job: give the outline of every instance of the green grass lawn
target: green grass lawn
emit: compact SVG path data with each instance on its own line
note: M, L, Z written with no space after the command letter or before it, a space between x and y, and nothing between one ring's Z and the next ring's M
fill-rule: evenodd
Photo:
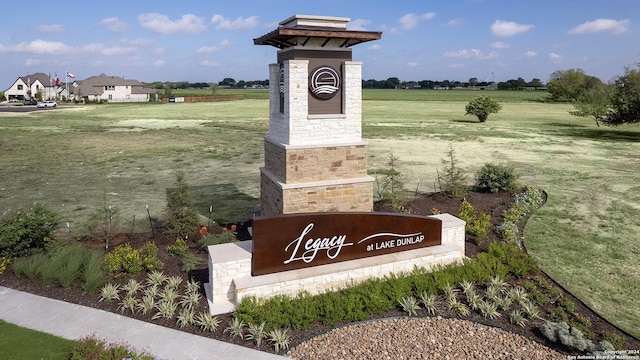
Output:
M37 331L24 328L0 320L0 348L2 353L1 357L4 359L27 360L36 359L57 360L55 359L65 360L69 358L72 341Z
M500 162L513 166L521 175L521 181L545 189L549 195L548 203L530 221L525 233L525 245L546 272L606 318L636 336L640 336L640 301L637 296L640 291L640 244L636 241L640 228L640 189L636 174L640 173L640 130L637 126L596 127L595 122L569 115L572 105L547 103L545 92L364 90L363 95L363 136L369 144L369 168L382 168L392 152L407 176L407 187L424 192L435 190L436 171L451 145L471 184L475 172L486 162ZM79 235L87 215L103 205L116 206L121 212L121 231L148 230L146 204L154 217L159 217L166 203L166 193L174 186L176 170L185 171L201 215L207 216L209 207L213 207L213 218L220 222L244 219L259 208L259 167L263 165L263 138L268 132L268 103L266 90L242 90L253 95L242 101L187 104L133 104L72 106L26 114L0 114L0 211L27 207L38 201L63 215L64 230ZM463 114L466 103L477 95L487 95L499 101L504 107L484 123Z

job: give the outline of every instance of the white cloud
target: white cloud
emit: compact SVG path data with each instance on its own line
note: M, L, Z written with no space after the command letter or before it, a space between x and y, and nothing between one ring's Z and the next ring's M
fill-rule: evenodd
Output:
M204 60L200 62L200 65L204 67L218 67L222 64L219 62L208 60Z
M376 51L382 49L382 46L378 44L374 44L370 46L367 49L372 51Z
M38 39L30 42L23 42L16 45L6 46L0 44L0 52L21 52L37 54L52 54L50 55L58 54L70 51L71 47L61 42L55 42Z
M548 56L549 60L554 63L560 63L564 58L565 57L561 55L556 53L549 53Z
M45 33L58 33L66 31L63 25L55 24L51 24L49 25L41 25L37 27L37 31Z
M425 20L429 20L435 17L435 13L429 12L421 15L410 13L403 16L399 19L402 28L406 30L410 30L417 26L420 21Z
M464 64L449 64L448 67L451 68L461 68L465 66Z
M493 48L500 49L509 48L510 46L510 44L499 41L498 41L491 43L489 46Z
M136 39L130 39L124 38L120 40L121 43L125 45L136 46L149 46L154 42L150 39L146 39L142 38Z
M152 52L152 53L157 55L161 55L166 53L166 48L159 47L161 48L155 48Z
M257 16L251 16L247 18L240 17L233 21L227 19L220 15L216 14L211 18L211 22L216 25L216 29L242 30L251 29L256 27L259 23L257 20Z
M598 19L586 22L568 31L569 34L581 34L599 32L609 32L615 34L621 34L627 31L627 28L629 24L629 20Z
M481 60L489 60L498 57L498 52L491 52L485 55L481 50L475 49L463 49L461 50L444 52L443 57L460 58L473 58Z
M536 57L538 55L537 52L533 51L528 51L523 54L525 56L523 57L531 58Z
M357 30L355 31L361 30L359 31L367 30L365 26L371 24L371 20L361 19L356 19L347 23L347 29L350 30Z
M493 35L503 37L512 36L524 32L531 30L535 26L529 25L519 24L515 22L506 21L500 20L496 20L491 26L491 31Z
M28 66L38 65L42 62L40 61L42 60L38 59L27 58L25 61L25 65Z
M111 32L123 32L127 30L128 28L128 24L119 20L118 17L109 17L111 18L106 18L101 21L100 20L100 25L106 26Z
M157 67L161 67L165 65L165 61L163 60L156 60L155 62L154 60L153 66Z
M120 55L131 54L135 52L137 48L133 47L111 46L106 46L100 43L95 43L91 44L83 45L82 50L89 53L98 53L104 55L110 56L115 55Z
M231 43L226 39L215 45L206 47L208 46L201 47L195 52L199 53L209 53L218 51L223 49L229 45Z
M465 22L464 21L462 18L457 18L453 19L444 24L444 26L455 26L460 25Z
M419 64L416 62L409 62L408 61L407 66L412 67L417 67Z
M190 14L183 15L179 20L173 21L171 20L165 15L155 13L139 14L138 19L141 26L157 33L164 34L189 33L198 33L203 31L207 28L203 23L203 18Z

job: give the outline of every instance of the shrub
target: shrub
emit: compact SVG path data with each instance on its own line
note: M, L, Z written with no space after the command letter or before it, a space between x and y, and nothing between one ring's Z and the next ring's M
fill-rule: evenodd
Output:
M452 144L445 158L441 160L442 168L442 173L438 172L437 178L441 191L449 197L458 198L462 197L468 193L468 189L466 176L461 168L458 167L458 160L455 156Z
M468 201L464 200L461 205L459 214L459 218L466 222L465 231L470 234L477 237L479 243L484 242L487 238L489 229L491 224L489 215L482 211L477 211Z
M0 256L12 258L27 256L45 250L46 245L53 235L60 220L60 216L48 209L43 205L36 205L27 212L19 210L14 214L3 215L0 219Z
M483 96L478 96L472 100L466 105L465 110L466 111L465 115L473 115L477 117L480 122L485 122L490 114L499 112L502 107L499 103L489 97Z
M417 315L417 311L420 309L418 299L413 296L409 296L402 298L399 302L404 312L405 311L409 316L416 315Z
M197 256L191 253L186 253L182 258L182 265L181 270L187 273L193 270L200 265L201 261Z
M202 248L206 249L209 246L227 243L237 242L238 241L235 234L227 231L220 234L206 234L202 236L198 242Z
M184 256L187 252L188 251L188 247L185 241L184 240L180 238L176 238L176 239L173 245L168 246L167 249L168 253L175 256Z
M143 270L151 271L157 269L162 268L163 265L161 261L157 259L158 249L156 245L148 241L141 249L132 249L130 244L126 244L118 246L111 252L106 255L104 262L105 270L110 273L115 274L119 272L123 272L131 274L136 274Z
M8 257L4 257L0 256L0 275L2 275L6 269L7 267L11 262L11 258Z
M596 348L592 341L583 337L583 333L575 327L571 327L565 322L558 323L547 321L540 328L541 333L548 339L554 342L559 342L568 347L577 349L584 352L585 350L592 351Z
M102 359L124 359L147 360L154 360L153 356L145 352L139 352L134 349L130 349L127 344L117 343L107 343L106 340L100 339L93 336L88 336L75 341L74 341L71 347L69 358L71 360Z
M177 174L176 189L168 195L167 201L167 205L164 211L165 228L164 233L171 237L182 238L199 230L199 216L194 206L188 186L185 181L185 175L182 171Z
M383 203L391 205L395 209L401 208L406 202L405 181L405 177L398 168L399 159L392 154L389 156L389 160L386 164L387 168L373 171L376 176L377 191L379 200ZM378 175L382 175L380 179L378 179Z
M511 167L503 165L487 163L476 173L476 185L480 190L495 193L504 190L511 190L516 188L517 175L515 174L515 170Z
M266 334L269 341L273 346L276 353L278 353L289 348L290 337L288 329L275 329Z

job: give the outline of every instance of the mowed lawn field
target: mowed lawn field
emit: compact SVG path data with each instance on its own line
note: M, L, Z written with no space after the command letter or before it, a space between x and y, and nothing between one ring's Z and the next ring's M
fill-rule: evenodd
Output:
M547 204L529 220L525 233L525 245L547 273L603 316L636 337L640 337L640 241L637 235L640 231L640 126L625 126L617 128L597 127L592 120L570 116L571 105L544 102L547 94L542 92L364 90L363 95L363 137L369 142L369 168L383 168L392 153L398 160L410 191L430 192L434 190L441 161L451 146L471 184L476 171L485 163L498 162L513 166L521 176L520 182L544 189L549 195ZM87 216L108 205L118 209L120 231L149 231L146 206L153 218L160 218L168 191L174 186L176 171L184 171L204 221L209 215L219 223L244 220L259 209L259 168L263 163L263 138L268 132L268 103L266 90L247 90L247 99L242 101L188 104L62 105L56 110L38 111L26 114L0 113L0 211L24 209L35 203L43 203L63 215L63 234L82 236ZM463 114L466 103L477 95L487 95L500 102L504 108L483 123Z

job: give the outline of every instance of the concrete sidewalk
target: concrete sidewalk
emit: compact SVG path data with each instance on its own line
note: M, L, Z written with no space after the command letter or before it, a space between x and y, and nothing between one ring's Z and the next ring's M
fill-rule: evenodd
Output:
M109 342L126 343L139 350L144 350L158 358L179 360L194 359L234 359L269 360L284 359L284 357L247 348L212 339L191 334L141 321L101 310L26 293L0 286L0 319L23 327L48 333L68 339L74 340L90 335L105 339Z

